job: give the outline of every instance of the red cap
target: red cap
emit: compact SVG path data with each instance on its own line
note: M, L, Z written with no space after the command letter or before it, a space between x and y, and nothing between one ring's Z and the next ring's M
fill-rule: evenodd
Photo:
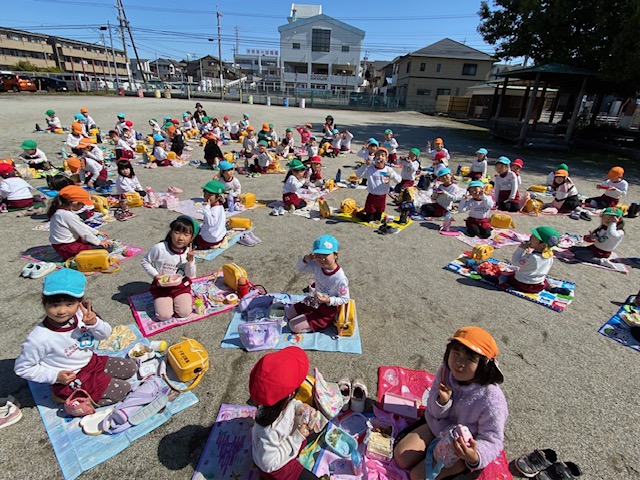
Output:
M12 173L16 170L14 168L11 164L5 163L0 163L0 175L4 175Z
M519 168L523 168L524 164L523 160L519 158L516 158L511 164L512 165L516 165L521 167Z
M310 159L311 163L322 163L322 161L321 157L316 155L317 156L312 156Z
M180 125L178 124L180 123L178 119L172 119L171 122L176 125Z
M446 153L442 151L438 152L437 152L434 157L434 161L438 161L441 160L446 159Z
M127 127L131 127L133 126L133 122L131 120L127 120L125 123L125 124Z
M223 118L225 121L229 120L229 117L228 116L224 116Z
M308 357L303 350L295 346L291 346L282 350L267 354L256 363L250 372L249 385L250 398L261 406L272 406L290 395L302 384L306 377L310 366Z

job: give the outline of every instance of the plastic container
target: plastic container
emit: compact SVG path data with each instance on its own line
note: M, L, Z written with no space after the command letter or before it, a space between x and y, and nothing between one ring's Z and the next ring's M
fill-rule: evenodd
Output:
M367 434L366 442L367 446L366 456L371 459L379 460L384 463L389 463L393 457L393 449L394 429L392 425L389 425L373 417L370 421L371 427Z
M266 98L266 104L267 106L271 106L271 98L272 97L268 96Z
M178 274L173 274L171 275L164 275L158 280L158 284L163 287L171 287L179 285L182 281L183 280L183 276Z
M360 443L363 441L366 435L368 427L368 419L363 414L351 412L343 417L340 421L339 426L346 432L353 437Z
M325 436L325 442L329 449L342 458L351 458L352 453L357 451L358 445L355 439L350 435L339 427L335 426L329 428Z
M235 210L235 201L233 195L229 195L228 198L228 208L229 212L234 212Z
M203 315L205 312L204 301L200 298L196 298L194 302L194 308L197 315Z
M287 97L283 97L283 107L289 107L289 98Z
M299 107L302 108L306 108L306 99L302 98L299 101Z

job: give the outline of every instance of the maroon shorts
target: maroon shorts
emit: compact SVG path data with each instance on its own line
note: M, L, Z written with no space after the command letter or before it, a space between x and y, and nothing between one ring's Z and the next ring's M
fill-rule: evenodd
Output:
M150 292L154 299L159 298L168 297L175 298L180 295L185 294L191 295L191 278L185 277L180 285L169 287L159 286L155 278L150 288Z
M597 202L601 202L605 203L607 207L615 207L619 203L619 199L608 196L604 194L599 197L597 197L589 199L590 200L594 200Z
M386 208L386 195L377 195L369 193L366 199L364 210L364 212L368 214L377 213L384 213Z
M21 209L28 208L32 206L34 201L33 198L26 198L28 199L10 200L6 200L6 204L8 209Z
M593 244L592 244L587 247L593 252L593 253L595 257L602 258L610 258L612 252L605 251L597 247Z
M206 250L214 248L221 244L224 240L224 236L220 241L212 243L205 241L203 237L202 237L199 233L194 240L194 243L197 247L197 249L204 250Z
M467 228L473 225L476 225L481 228L486 228L490 229L492 228L490 222L491 221L487 218L483 218L479 219L471 217L467 217L465 221Z
M402 180L400 184L400 187L403 188L413 187L414 183L415 183L414 180Z
M79 239L71 243L63 244L53 244L52 246L57 253L65 260L75 256L80 252L86 250L98 249L103 247L90 244L81 239Z
M393 164L397 163L397 153L393 153L388 155L388 163L392 163Z
M105 371L105 366L110 357L105 356L101 356L94 354L87 365L86 365L76 374L76 378L82 382L81 388L87 391L95 402L99 401L107 388L111 378ZM54 384L52 388L54 395L64 400L72 394L73 389L67 385L58 384Z
M279 469L270 473L263 472L259 468L261 480L297 480L304 469L301 463L297 459L293 459ZM299 451L303 450L307 443L306 438L302 443Z
M305 316L313 332L319 331L325 328L333 322L338 312L338 307L322 303L318 308L314 308L303 303L300 302L293 305L297 314Z
M475 172L471 171L469 177L473 180L479 180L481 177L482 179L482 172Z
M521 282L515 279L515 275L508 276L508 283L510 287L516 290L526 293L538 293L545 289L547 285L546 279L543 283L537 284L529 284Z
M502 191L498 191L498 199L497 204L499 205L503 203L504 202L508 201L510 193L510 190L500 190ZM519 193L516 193L516 194L515 198L511 201L514 202L519 203L520 201Z
M292 193L287 193L283 195L283 201L286 207L290 207L292 204L294 207L298 207L298 206L302 200L301 198L296 195L298 194Z

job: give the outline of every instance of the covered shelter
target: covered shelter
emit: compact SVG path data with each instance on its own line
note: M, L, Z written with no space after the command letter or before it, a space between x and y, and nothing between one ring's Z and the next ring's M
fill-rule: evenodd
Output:
M490 128L493 135L514 141L521 146L561 148L568 149L585 93L588 79L597 76L597 72L581 68L552 63L510 70L502 74L503 80L501 85L496 85L493 104L495 108L490 120ZM511 111L509 116L505 116L509 108L505 100L508 87L518 86L525 88L524 96L517 112ZM553 96L548 94L553 90Z

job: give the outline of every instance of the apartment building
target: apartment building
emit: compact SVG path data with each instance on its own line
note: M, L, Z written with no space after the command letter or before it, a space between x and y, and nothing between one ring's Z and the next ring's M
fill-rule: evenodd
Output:
M250 48L243 54L234 54L234 63L237 70L241 75L247 76L250 82L259 79L268 82L275 81L280 82L280 59L278 49L258 49Z

